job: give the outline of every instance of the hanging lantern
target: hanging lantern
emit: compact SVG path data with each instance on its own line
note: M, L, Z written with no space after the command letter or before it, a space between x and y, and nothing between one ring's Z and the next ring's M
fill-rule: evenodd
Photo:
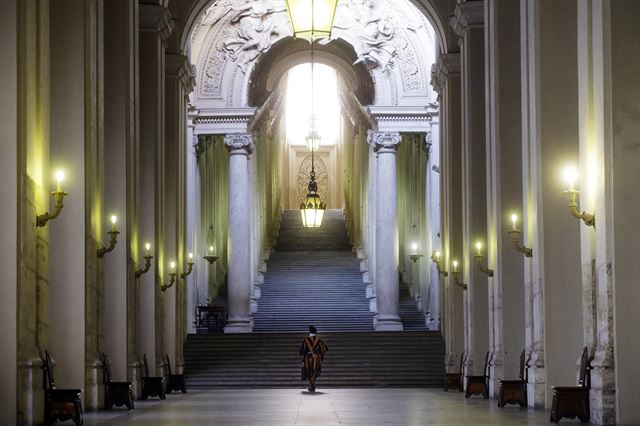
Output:
M337 6L338 0L285 0L291 23L294 37L305 39L311 42L320 38L329 37L333 26L333 22Z
M310 180L308 188L309 191L304 202L301 205L300 209L302 218L303 226L309 228L317 228L321 226L323 217L326 207L322 202L317 192L317 184L315 181L315 172L313 168L313 151L312 154L312 170L310 174Z
M214 255L214 232L213 225L210 225L207 235L206 241L207 247L206 254L202 257L206 260L212 265L219 257Z
M320 146L321 138L317 130L313 129L312 129L306 137L305 140L309 151L318 151L318 150Z

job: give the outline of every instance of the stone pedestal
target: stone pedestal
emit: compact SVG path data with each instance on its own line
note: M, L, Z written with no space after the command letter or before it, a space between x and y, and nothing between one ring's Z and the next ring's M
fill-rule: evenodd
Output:
M224 329L225 333L246 333L252 331L252 323L250 315L251 279L251 247L250 240L251 218L249 210L249 177L248 158L253 150L253 142L251 134L247 133L226 134L224 142L229 152L229 182L228 205L229 245L228 290L228 302L229 312L227 324Z

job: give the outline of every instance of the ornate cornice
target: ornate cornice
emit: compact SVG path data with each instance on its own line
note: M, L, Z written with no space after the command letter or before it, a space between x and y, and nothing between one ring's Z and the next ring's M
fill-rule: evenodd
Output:
M194 70L191 65L188 58L184 55L174 54L166 54L165 57L166 77L179 79L187 94L188 93L192 92L195 86L196 81L195 79Z
M432 66L431 73L431 79L430 83L435 91L441 95L447 83L448 78L452 76L459 76L461 68L460 59L460 53L450 53L448 54L444 54L439 57L437 62Z
M425 133L431 129L431 122L434 116L438 116L438 105L435 103L424 106L393 106L389 107L377 106L369 106L369 113L376 124L377 130L383 132L398 132Z
M159 5L141 4L139 6L139 26L141 31L146 32L157 32L159 36L162 40L166 40L171 34L175 25L168 8Z
M194 132L197 134L217 134L246 133L249 129L249 124L256 112L256 108L249 107L247 108L238 108L208 109L202 108L198 110L198 113L193 115Z
M368 137L368 141L373 147L374 152L379 153L395 153L401 140L401 136L399 132L383 132L369 131Z
M468 29L473 28L482 28L484 24L484 0L474 0L457 4L453 14L449 22L450 26L458 37L461 38L465 37Z
M252 133L235 133L225 135L224 142L227 149L232 155L236 154L240 154L247 155L252 153L254 147Z

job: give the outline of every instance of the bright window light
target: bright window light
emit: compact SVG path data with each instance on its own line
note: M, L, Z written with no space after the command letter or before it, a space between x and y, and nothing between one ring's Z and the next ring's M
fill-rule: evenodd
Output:
M311 87L309 83L311 79L311 63L306 63L295 66L288 71L286 107L286 124L287 142L291 145L306 146L306 139L311 127ZM320 146L334 145L338 143L339 135L339 117L340 111L337 90L337 75L335 70L327 65L314 63L314 111L316 118L316 129L320 136L321 140Z

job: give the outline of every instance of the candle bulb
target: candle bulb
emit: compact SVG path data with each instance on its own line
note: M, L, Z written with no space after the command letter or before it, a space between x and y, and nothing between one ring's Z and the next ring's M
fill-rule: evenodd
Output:
M417 253L418 246L417 243L412 243L411 247L412 251L413 254Z
M170 265L171 273L175 273L175 269L176 265L174 261L170 262Z
M146 243L145 246L146 250L146 254L148 257L152 255L151 254L150 250L151 246L150 243Z
M567 183L569 186L569 191L574 192L572 191L576 191L574 186L577 179L577 170L572 166L567 166L564 171L564 178Z
M193 255L192 253L188 253L188 257L190 263L191 262L193 261Z
M58 192L62 192L61 182L63 181L64 177L64 172L61 170L57 170L55 173L55 177L57 184L56 191Z
M458 261L456 260L455 259L452 263L453 268L453 272L456 273L458 272Z
M518 218L516 214L512 214L511 217L512 225L512 229L513 231L517 231L517 220Z
M481 242L477 242L476 244L477 256L482 256L482 244Z
M440 261L441 257L441 255L440 251L436 250L434 253L434 258L435 256L436 261Z
M209 246L209 253L212 255L214 251L214 247L213 246Z
M116 231L117 216L116 215L112 215L111 218L112 228L111 226L111 231Z

